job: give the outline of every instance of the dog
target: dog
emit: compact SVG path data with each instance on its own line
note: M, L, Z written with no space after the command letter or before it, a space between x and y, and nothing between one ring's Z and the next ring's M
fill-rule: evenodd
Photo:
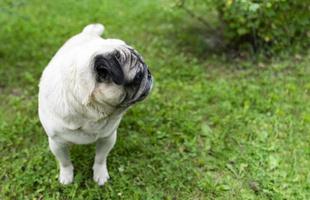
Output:
M85 144L96 143L96 151L95 160L93 166L93 179L100 185L104 185L109 178L107 166L107 157L116 142L117 133L117 129L126 110L137 102L141 101L147 97L152 88L153 82L153 78L141 55L135 49L128 45L124 41L117 39L103 39L101 36L104 31L104 26L101 24L90 24L85 27L82 32L69 39L57 52L44 70L41 77L39 85L39 99L38 110L40 121L48 137L49 147L59 163L59 180L61 184L70 184L73 180L74 174L73 166L70 160L68 148L70 144Z

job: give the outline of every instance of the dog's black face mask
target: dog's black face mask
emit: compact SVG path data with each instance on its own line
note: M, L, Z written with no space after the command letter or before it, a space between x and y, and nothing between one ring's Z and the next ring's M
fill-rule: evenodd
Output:
M126 107L144 99L148 94L151 89L152 85L152 76L147 66L144 62L142 58L136 51L131 48L127 47L120 47L120 48L108 54L104 55L99 55L95 57L94 67L96 74L96 79L98 83L108 83L112 81L118 85L122 85L126 93L124 100L121 105Z

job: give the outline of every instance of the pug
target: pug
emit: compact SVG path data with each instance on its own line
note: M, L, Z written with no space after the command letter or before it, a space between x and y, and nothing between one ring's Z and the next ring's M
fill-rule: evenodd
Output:
M41 77L39 87L39 103L38 110L41 123L48 137L49 147L59 163L59 181L63 184L69 184L73 181L74 173L72 162L70 160L68 148L70 144L83 144L96 143L96 153L93 168L93 180L102 186L109 179L109 175L107 167L107 157L116 142L117 134L117 129L124 114L128 108L147 97L152 88L153 78L141 55L133 48L120 39L103 39L101 36L104 31L104 26L101 24L90 24L84 28L82 32L69 39L57 52L44 70Z

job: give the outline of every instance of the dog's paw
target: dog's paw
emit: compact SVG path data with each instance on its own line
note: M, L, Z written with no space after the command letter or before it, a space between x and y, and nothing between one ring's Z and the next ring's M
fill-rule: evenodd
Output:
M69 167L60 167L59 182L62 184L66 185L72 183L73 179L73 167L71 166L67 166Z
M98 183L99 186L101 186L105 184L110 177L109 176L108 171L106 165L107 164L94 164L93 169L93 177L94 181Z

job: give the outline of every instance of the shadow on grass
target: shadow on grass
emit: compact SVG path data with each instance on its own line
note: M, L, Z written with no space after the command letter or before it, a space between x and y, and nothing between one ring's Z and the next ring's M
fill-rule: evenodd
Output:
M250 39L246 37L242 38L238 41L231 41L230 43L225 39L224 32L225 25L214 19L219 17L214 14L207 17L212 18L214 22L213 22L208 26L202 23L197 19L186 14L182 15L183 16L172 20L174 21L173 25L173 29L163 31L163 35L170 45L177 49L186 55L190 57L194 57L202 61L206 60L209 56L223 56L227 59L255 59L256 56L253 48L251 44L249 43Z

